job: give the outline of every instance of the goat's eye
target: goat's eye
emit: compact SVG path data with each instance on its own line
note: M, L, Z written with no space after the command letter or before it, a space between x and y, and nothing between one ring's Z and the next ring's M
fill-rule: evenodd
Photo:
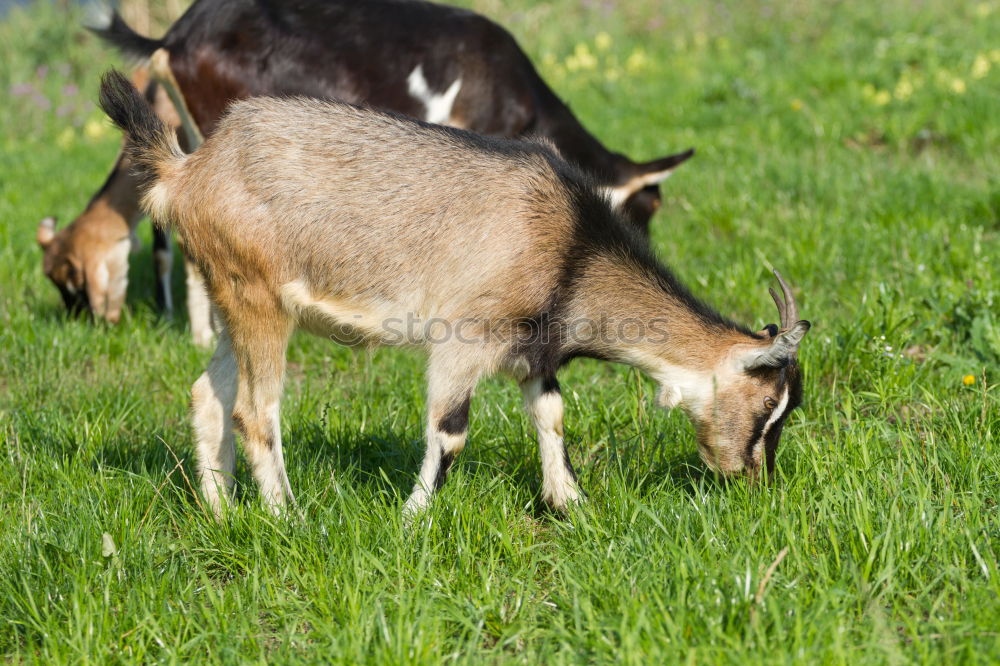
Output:
M766 409L770 411L774 409L777 405L777 403L774 399L770 397L766 397L764 400L764 405Z

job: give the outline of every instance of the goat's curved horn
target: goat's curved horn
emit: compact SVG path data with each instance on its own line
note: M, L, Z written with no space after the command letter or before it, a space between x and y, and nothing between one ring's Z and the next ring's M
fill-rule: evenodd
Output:
M781 328L787 329L794 325L799 319L797 307L792 290L777 270L772 270L782 289L783 295L783 301L773 288L769 288L769 292L776 305L779 312Z

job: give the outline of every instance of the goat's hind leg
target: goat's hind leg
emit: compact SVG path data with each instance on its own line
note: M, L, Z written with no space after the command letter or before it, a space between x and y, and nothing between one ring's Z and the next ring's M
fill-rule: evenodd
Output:
M238 369L239 380L234 409L232 415L234 427L241 436L244 450L258 485L263 502L277 514L285 505L294 501L284 465L280 429L279 406L282 392L286 349L292 328L290 320L283 313L265 308L258 308L246 314L238 325L230 319L228 325Z

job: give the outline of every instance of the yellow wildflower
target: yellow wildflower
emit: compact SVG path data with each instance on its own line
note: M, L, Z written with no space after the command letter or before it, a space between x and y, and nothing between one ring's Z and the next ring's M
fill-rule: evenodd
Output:
M612 46L612 38L607 32L601 31L596 35L594 40L596 48L600 51L606 51Z
M594 69L597 64L597 60L590 50L586 43L581 42L576 45L573 53L566 60L566 66L569 71L575 71L579 69Z
M67 127L56 137L56 143L58 147L65 150L72 146L75 141L75 133L71 127Z
M914 86L908 77L904 76L898 81L894 91L894 95L897 99L904 100L908 99L912 94L914 90Z
M977 54L977 55L971 69L971 76L975 79L980 79L986 76L991 67L989 59L982 54Z
M891 97L890 93L886 90L879 90L874 94L873 101L875 105L879 106L883 106L887 105L891 101Z
M636 72L646 67L648 63L648 59L645 53L642 49L637 47L632 52L626 60L626 69L630 72Z
M804 107L803 103L800 99L796 98L790 101L790 106L793 111L799 111Z
M962 381L965 386L970 386L974 384L976 380L975 375L969 374L963 377Z
M966 84L964 80L956 77L951 80L950 85L951 89L957 94L964 94L966 91Z
M83 130L84 134L88 139L95 140L99 139L105 135L108 129L106 124L99 120L91 118L85 124Z
M985 2L980 2L976 7L976 13L978 17L983 18L989 15L993 10L991 3Z

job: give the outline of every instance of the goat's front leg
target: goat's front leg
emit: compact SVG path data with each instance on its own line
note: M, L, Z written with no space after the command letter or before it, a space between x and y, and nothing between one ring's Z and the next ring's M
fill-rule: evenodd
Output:
M563 403L558 382L554 377L535 377L522 382L521 387L527 411L537 431L543 479L542 484L542 499L556 510L565 511L569 505L580 501L581 497L577 483L577 479L564 444L563 417Z
M439 352L432 355L428 371L427 422L426 431L426 451L417 482L403 509L404 516L412 517L426 507L433 493L442 487L455 458L465 446L467 436L471 393L478 378L478 372L474 370L462 371L454 367L456 353L450 359L448 354Z
M235 456L232 416L235 405L238 383L238 370L229 337L225 330L220 330L218 346L207 369L192 387L192 416L197 448L198 468L202 494L217 517L221 515L223 504L231 495L234 484Z
M185 262L186 274L188 314L194 342L197 346L208 347L212 344L215 334L213 327L213 319L211 313L211 304L202 275L194 263L186 259Z
M128 281L129 254L133 244L131 239L122 239L107 256L106 262L109 278L107 292L107 306L106 317L108 321L115 323L119 321L125 303Z

